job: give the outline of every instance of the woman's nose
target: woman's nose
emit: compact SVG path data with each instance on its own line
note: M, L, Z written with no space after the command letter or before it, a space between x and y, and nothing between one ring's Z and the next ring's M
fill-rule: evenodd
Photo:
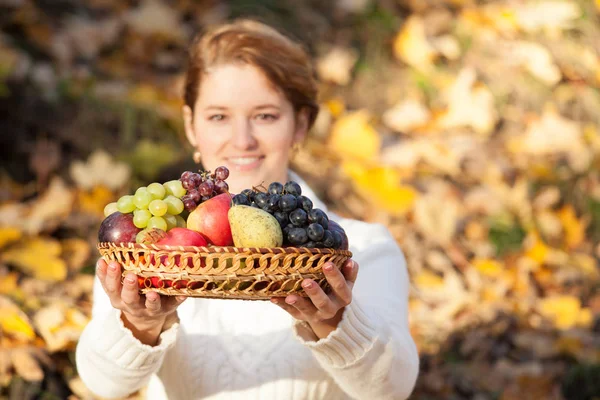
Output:
M256 146L257 142L254 136L253 128L250 120L245 118L241 118L234 124L232 141L235 147L244 150L252 148Z

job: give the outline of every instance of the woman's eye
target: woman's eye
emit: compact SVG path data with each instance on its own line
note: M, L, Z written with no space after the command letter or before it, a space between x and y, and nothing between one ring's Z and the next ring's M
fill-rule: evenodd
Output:
M225 119L225 115L221 114L216 114L209 117L209 120L214 121L223 121Z
M260 113L262 114L258 114L257 117L260 120L269 121L273 121L277 119L277 116L273 114L265 113Z

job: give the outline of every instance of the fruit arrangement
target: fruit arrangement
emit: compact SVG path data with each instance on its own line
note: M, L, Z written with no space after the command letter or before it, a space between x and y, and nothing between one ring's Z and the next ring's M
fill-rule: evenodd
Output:
M141 290L155 290L165 294L184 294L208 297L255 298L279 291L292 292L302 291L298 281L306 277L312 277L325 287L327 283L319 269L325 261L331 261L339 265L352 255L348 250L348 239L340 225L329 219L325 212L313 206L313 202L302 194L300 185L292 181L285 183L273 182L266 188L262 186L244 190L238 194L230 194L226 180L229 175L228 168L221 166L214 171L198 172L185 171L180 178L163 184L155 183L137 189L134 195L127 195L105 207L105 218L100 227L98 238L100 251L107 261L112 259L120 262L126 270L136 271ZM271 274L266 278L257 279L259 272ZM245 297L239 297L239 290L246 290Z

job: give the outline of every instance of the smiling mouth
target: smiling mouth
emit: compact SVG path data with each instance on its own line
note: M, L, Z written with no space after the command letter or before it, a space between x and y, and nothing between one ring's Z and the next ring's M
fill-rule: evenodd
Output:
M229 157L225 160L234 168L243 170L247 169L251 169L259 165L261 161L266 157L263 156L247 156L243 157Z

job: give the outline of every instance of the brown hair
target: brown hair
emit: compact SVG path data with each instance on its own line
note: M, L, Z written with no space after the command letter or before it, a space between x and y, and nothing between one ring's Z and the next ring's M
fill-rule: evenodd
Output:
M317 86L311 61L307 51L300 45L273 28L257 21L242 19L211 29L196 37L190 48L187 73L185 78L184 101L193 111L198 94L202 78L209 68L216 65L237 62L248 64L256 67L264 73L271 83L275 85L283 91L286 97L292 104L296 113L305 108L308 112L309 129L313 124L319 111L317 100Z

